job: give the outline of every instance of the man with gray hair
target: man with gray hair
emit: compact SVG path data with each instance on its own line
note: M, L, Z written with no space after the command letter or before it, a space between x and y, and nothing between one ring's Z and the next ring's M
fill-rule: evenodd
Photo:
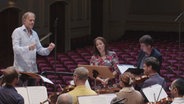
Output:
M54 43L50 43L48 47L46 48L42 47L42 46L39 39L38 35L33 29L35 21L36 16L35 15L33 12L27 12L23 14L22 19L22 26L15 29L12 34L12 43L14 55L14 68L15 66L17 70L21 72L26 72L37 73L38 71L36 63L36 53L38 53L40 55L45 56L49 55L52 50L54 49L55 45ZM31 86L35 85L35 79L30 79L32 78L28 79L28 86Z
M77 98L78 96L91 95L96 95L97 93L89 88L85 86L85 83L88 78L89 71L85 68L83 67L80 67L76 68L73 75L73 79L76 86L76 87L71 91L67 93L72 96L73 100L73 104L78 104Z
M61 94L58 98L56 104L72 104L72 98L69 94L65 93L66 94Z

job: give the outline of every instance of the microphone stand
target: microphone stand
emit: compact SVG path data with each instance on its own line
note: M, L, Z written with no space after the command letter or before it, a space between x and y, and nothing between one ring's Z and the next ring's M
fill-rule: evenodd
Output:
M184 13L184 11L182 11L174 20L174 22L178 22L178 31L179 39L178 42L179 40L178 46L179 44L179 49L180 51L181 43L181 38L182 24L182 20ZM179 65L178 68L178 72L180 68L180 67ZM180 58L180 53L179 56Z

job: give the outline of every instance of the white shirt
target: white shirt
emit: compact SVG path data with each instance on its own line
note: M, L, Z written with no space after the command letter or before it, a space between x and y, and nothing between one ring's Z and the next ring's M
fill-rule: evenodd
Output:
M184 97L176 97L178 98L174 98L173 102L170 104L184 104Z
M31 33L33 34L27 35L29 34L27 30L23 24L22 26L15 29L12 34L12 42L14 54L14 65L19 71L26 72L31 72L35 73L38 72L37 66L36 63L36 51L39 55L46 56L44 55L49 55L50 52L47 48L43 48L39 40L39 38L37 34L34 30L30 30L32 31ZM36 45L36 49L32 50L29 50L29 46L35 43Z

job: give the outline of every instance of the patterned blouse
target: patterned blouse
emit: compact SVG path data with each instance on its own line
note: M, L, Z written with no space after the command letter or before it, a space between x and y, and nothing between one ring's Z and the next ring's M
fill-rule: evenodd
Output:
M108 51L108 54L107 54L105 59L101 59L103 58L98 55L94 55L92 56L90 61L90 65L96 65L109 66L113 72L114 71L119 72L117 65L118 64L119 64L118 58L115 52L113 51Z

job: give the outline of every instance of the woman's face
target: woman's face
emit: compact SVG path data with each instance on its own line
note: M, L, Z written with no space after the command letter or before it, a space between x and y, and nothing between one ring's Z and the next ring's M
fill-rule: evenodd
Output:
M104 41L98 40L96 42L96 47L97 49L100 53L105 52L105 44L102 42Z

